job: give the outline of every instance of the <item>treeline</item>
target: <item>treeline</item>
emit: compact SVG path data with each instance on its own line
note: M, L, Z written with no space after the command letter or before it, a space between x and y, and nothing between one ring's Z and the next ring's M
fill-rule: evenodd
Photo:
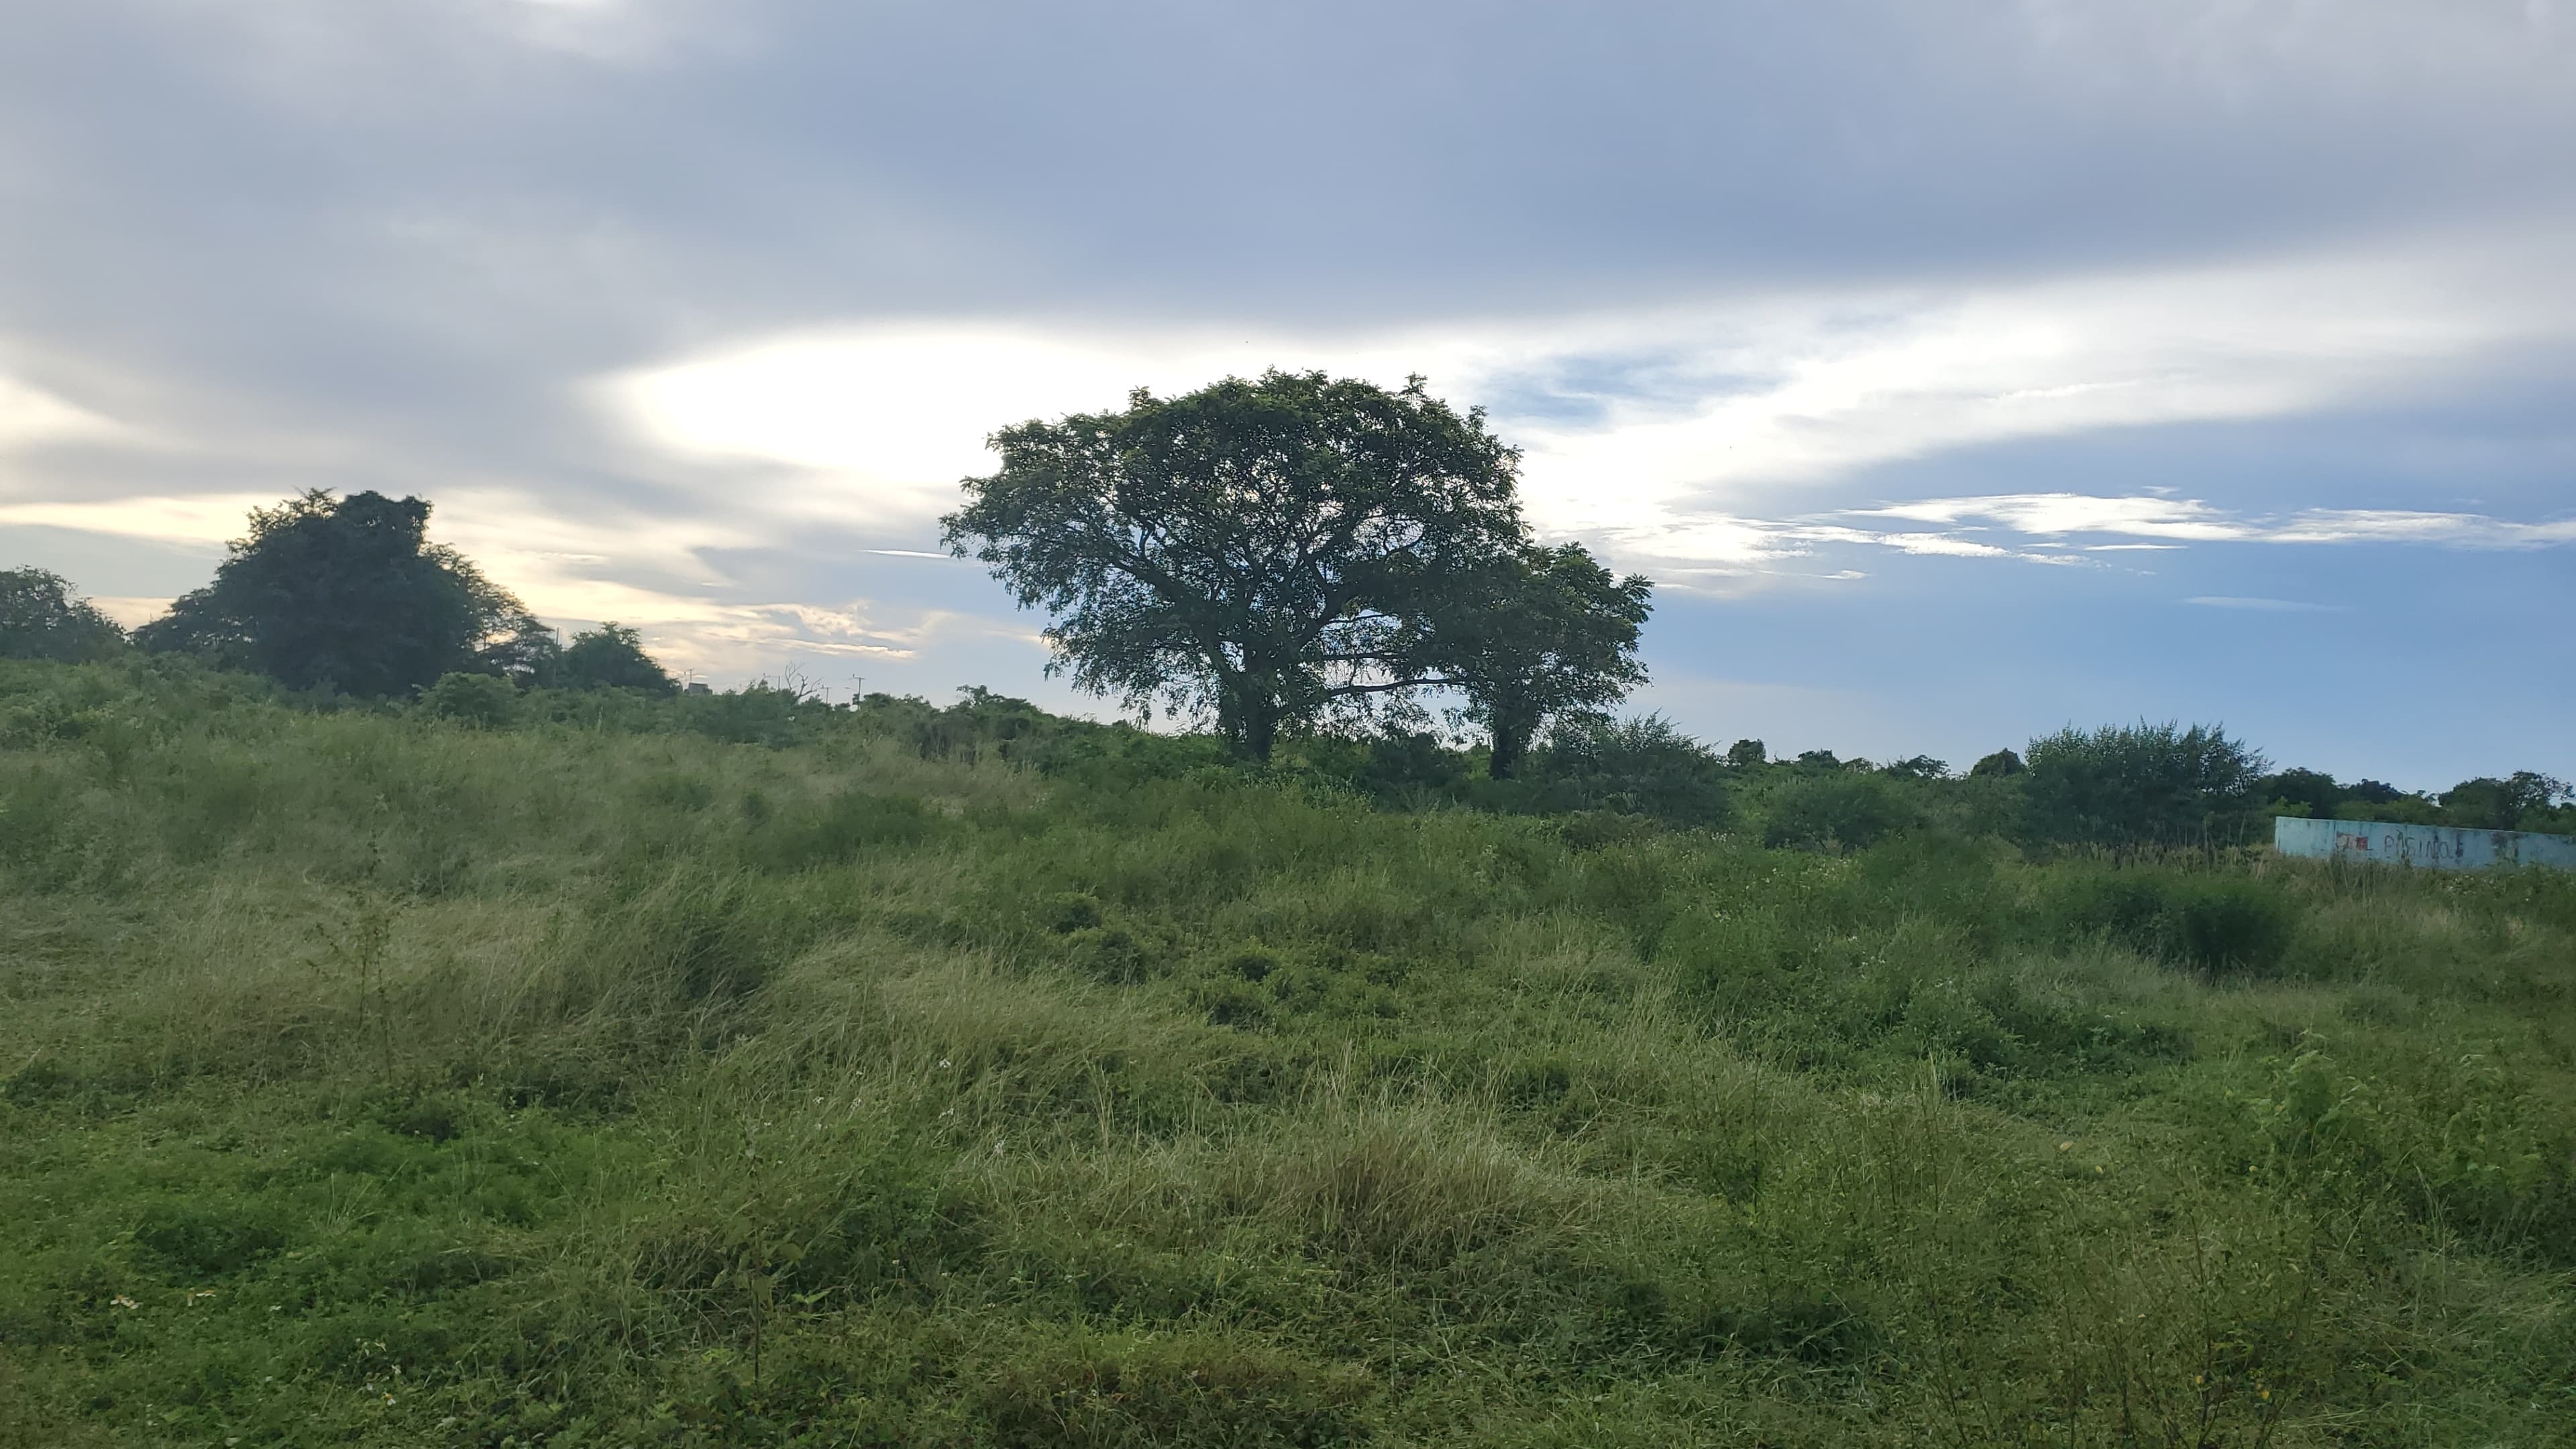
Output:
M0 657L96 663L132 650L189 656L215 668L261 675L297 693L364 700L410 699L457 675L515 688L629 689L668 694L678 685L644 650L638 632L611 621L565 640L457 551L428 540L429 502L362 491L342 497L317 489L250 514L247 535L231 544L211 583L178 599L167 613L128 634L56 575L40 569L0 570Z
M1049 614L1050 670L1149 719L1157 708L1213 730L1179 737L1068 722L977 688L950 709L879 694L834 711L790 682L685 696L633 629L611 622L564 640L456 550L429 541L426 500L314 491L255 512L212 579L129 636L53 574L0 571L0 657L96 663L139 651L261 677L310 704L408 709L482 728L567 721L776 745L851 726L916 736L925 753L988 749L1050 769L1232 769L1316 777L1386 800L1649 819L1698 828L1758 827L1773 844L1845 849L1929 825L2045 845L2198 847L2253 843L2278 813L2531 830L2576 830L2569 786L2536 770L2468 780L2435 795L2273 764L2217 727L2148 724L2062 731L1980 759L1962 775L1928 756L1874 764L1813 750L1782 761L1751 739L1717 752L1654 718L1619 720L1614 709L1647 675L1636 650L1653 592L1644 577L1617 578L1578 544L1538 542L1519 514L1517 451L1424 390L1275 372L1163 400L1139 389L1121 411L1028 422L993 435L1002 467L963 484L965 505L942 521L951 549L984 562L1022 605Z

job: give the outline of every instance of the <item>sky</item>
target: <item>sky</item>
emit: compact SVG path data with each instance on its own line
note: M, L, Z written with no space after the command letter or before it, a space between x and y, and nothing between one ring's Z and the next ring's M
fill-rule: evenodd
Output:
M950 0L17 0L0 35L0 565L54 568L129 623L206 580L250 508L314 486L429 497L434 531L559 625L629 622L675 670L725 686L760 676L944 698L967 683L1107 716L1044 672L1043 622L939 544L939 523L994 428L1278 367L1428 384L1521 447L1530 520L1658 583L1639 707L1715 742L1965 761L2073 722L2218 721L2280 761L2423 788L2521 768L2576 775L2576 0L1711 0L980 3Z

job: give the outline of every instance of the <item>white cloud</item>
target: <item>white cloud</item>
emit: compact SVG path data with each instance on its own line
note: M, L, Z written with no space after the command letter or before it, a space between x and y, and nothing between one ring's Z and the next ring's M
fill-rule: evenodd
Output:
M2233 514L2199 500L2148 496L2097 496L2045 493L1932 499L1865 510L1849 510L1842 516L1895 518L1955 525L1978 519L2029 535L2106 534L2216 542L2295 544L2393 543L2477 549L2532 549L2576 542L2576 517L2531 524L2472 514L2398 510L2309 509L2275 517ZM2087 552L2176 548L2181 544L2114 543L2086 545Z
M0 524L45 526L167 543L208 545L224 543L245 533L247 515L252 508L274 506L279 500L275 493L144 496L85 502L45 501L0 504Z
M2236 610L2275 612L2340 612L2342 606L2260 597L2220 596L2195 596L2183 600L2190 605Z
M127 426L43 390L0 376L0 449L66 442L129 440L135 435Z
M1117 406L1131 386L1169 392L1276 364L1395 381L1418 370L1451 399L1497 398L1497 430L1525 447L1525 500L1542 529L1593 536L1642 558L1725 568L1795 553L1827 535L1746 519L1740 502L1892 461L2011 439L2179 422L2269 417L2367 400L2532 338L2576 339L2576 293L2557 280L2547 247L2423 245L2398 253L2081 278L1957 292L1783 297L1339 335L929 321L844 327L762 340L605 379L595 389L615 418L653 448L685 460L754 460L798 471L804 513L833 521L918 530L953 503L956 480L992 467L983 436L1017 419ZM1943 533L1895 532L1860 540L1911 551L1995 558L2022 551L1955 535L1972 518L2038 537L2091 533L2192 542L2260 536L2196 500L2051 493L1902 502L1851 516L1950 525ZM2281 542L2351 537L2549 541L2542 533L2321 510L2280 535Z

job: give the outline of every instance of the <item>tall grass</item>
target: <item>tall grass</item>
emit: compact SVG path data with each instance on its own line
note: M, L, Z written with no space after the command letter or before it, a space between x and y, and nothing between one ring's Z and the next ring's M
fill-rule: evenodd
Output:
M739 731L639 732L631 720L529 718L501 731L418 715L295 710L220 676L21 666L0 678L0 1443L1855 1444L2553 1444L2576 1419L2576 887L2553 876L2441 877L2228 859L2045 862L1919 821L1840 855L1613 816L1383 810L1327 781L1087 756L1043 774L973 727L812 720Z

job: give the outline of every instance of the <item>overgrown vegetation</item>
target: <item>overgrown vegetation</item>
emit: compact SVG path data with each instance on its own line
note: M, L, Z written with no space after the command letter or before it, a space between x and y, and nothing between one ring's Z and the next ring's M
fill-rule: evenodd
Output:
M1891 1445L2560 1444L2576 1407L2576 880L2540 872L2468 877L2052 842L2025 794L2052 756L1979 775L1706 750L1652 721L1563 731L1506 781L1426 736L1283 738L1268 765L1226 764L1217 740L1075 724L978 690L948 708L881 696L838 709L774 688L712 696L441 684L411 704L317 700L165 655L0 668L0 1444Z

